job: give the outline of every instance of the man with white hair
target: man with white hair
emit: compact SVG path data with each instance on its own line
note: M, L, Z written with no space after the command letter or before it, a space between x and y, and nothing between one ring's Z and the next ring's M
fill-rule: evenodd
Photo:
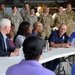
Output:
M0 20L0 56L14 56L19 55L19 49L17 49L14 47L10 46L9 41L9 40L6 35L7 34L10 32L11 26L11 21L8 19L4 19L6 18Z

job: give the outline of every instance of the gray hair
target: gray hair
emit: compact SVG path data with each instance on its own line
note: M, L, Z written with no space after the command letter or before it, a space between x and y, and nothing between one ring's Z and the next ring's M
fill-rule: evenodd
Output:
M9 26L11 23L12 22L8 19L4 18L0 20L0 28L4 28L5 26Z

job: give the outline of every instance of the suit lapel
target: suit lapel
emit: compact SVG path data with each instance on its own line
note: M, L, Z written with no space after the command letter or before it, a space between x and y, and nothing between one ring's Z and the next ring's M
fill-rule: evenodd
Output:
M6 51L4 40L4 38L1 32L0 33L0 37L2 46L2 50Z

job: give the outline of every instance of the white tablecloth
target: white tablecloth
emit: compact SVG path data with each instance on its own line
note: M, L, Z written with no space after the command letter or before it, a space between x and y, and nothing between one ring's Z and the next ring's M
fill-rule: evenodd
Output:
M43 53L41 58L39 62L40 63L42 64L43 63L53 60L57 58L59 58L67 56L74 55L75 53L75 48L55 48L57 49L53 49L52 51L45 52ZM13 57L0 57L0 75L6 74L5 73L6 71L8 67L9 67L20 62L23 58L20 56L15 56Z

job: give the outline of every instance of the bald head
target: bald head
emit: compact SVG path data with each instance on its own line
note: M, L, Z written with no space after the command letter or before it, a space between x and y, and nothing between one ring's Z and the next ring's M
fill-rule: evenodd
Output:
M42 32L43 28L43 27L42 23L38 22L35 22L33 26L34 28L34 32L35 30L38 34Z
M66 28L67 30L67 25L65 23L61 23L63 24L60 24L59 29L62 27Z
M40 22L35 22L33 26L35 30L37 27L43 27L42 23Z

